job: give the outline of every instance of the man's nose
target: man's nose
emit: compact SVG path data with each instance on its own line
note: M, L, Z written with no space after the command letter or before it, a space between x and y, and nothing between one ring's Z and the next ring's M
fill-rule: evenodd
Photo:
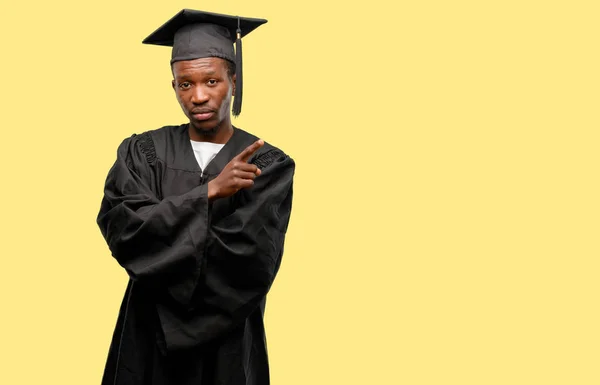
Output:
M204 87L200 86L198 87L194 87L192 95L192 100L191 98L192 103L197 104L202 104L208 101L209 100L209 96Z

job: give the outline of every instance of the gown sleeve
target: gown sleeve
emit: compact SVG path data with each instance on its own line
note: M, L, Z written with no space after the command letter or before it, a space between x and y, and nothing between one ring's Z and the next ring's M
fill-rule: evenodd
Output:
M126 271L132 280L142 282L151 287L167 287L176 301L184 304L189 302L199 273L199 262L206 243L210 211L207 193L207 185L200 185L181 195L160 200L152 187L156 182L153 170L152 146L144 146L144 140L152 140L142 134L124 140L118 148L116 161L110 170L106 179L103 198L97 222L113 256Z
M193 300L195 306L184 315L177 314L169 307L158 305L158 311L161 319L167 352L197 346L222 336L241 323L259 307L272 285L280 266L284 247L284 240L291 214L295 163L292 158L277 150L272 150L254 161L262 171L252 187L238 192L239 201L235 211L221 219L211 222L200 285Z

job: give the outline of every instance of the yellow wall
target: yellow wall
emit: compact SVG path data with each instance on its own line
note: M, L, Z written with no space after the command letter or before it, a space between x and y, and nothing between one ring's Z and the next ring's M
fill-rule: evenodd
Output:
M245 84L243 113L234 123L281 147L297 160L294 209L283 264L268 301L267 328L274 385L428 384L600 384L599 246L598 161L600 83L598 3L591 1L374 1L354 3L347 1L106 1L29 1L0 3L1 194L0 199L1 384L99 384L127 276L112 258L95 223L105 177L121 140L133 133L185 122L170 86L169 48L141 45L141 40L183 7L269 19L244 41Z

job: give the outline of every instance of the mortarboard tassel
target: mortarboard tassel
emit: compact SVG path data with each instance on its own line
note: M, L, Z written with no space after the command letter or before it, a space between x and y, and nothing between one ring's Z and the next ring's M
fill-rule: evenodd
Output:
M233 114L236 118L241 112L243 87L242 62L242 45L241 38L240 19L238 16L238 22L235 52L236 70L236 87L234 95L233 110Z

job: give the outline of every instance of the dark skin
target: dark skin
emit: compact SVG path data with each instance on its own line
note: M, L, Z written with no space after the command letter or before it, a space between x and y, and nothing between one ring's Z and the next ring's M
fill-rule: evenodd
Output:
M223 144L231 138L233 131L230 114L231 98L235 91L235 75L229 76L225 59L211 57L175 62L172 66L173 77L172 86L175 91L177 99L185 115L190 119L189 130L190 139L194 141L206 141ZM210 201L231 196L241 189L251 187L254 183L254 179L262 173L257 166L247 163L251 156L265 143L261 140L257 140L230 161L216 178L208 183L208 197Z

